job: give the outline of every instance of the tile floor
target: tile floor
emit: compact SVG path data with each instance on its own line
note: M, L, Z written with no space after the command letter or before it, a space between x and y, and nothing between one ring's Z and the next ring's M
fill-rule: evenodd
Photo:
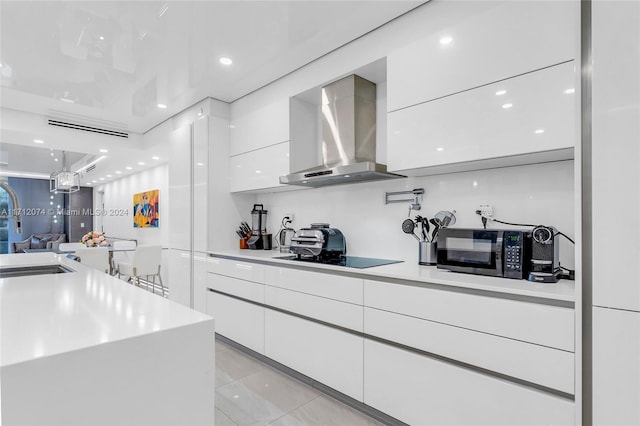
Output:
M216 383L215 426L258 425L285 426L318 425L353 426L378 426L382 424L363 414L309 386L241 352L219 340L216 340Z

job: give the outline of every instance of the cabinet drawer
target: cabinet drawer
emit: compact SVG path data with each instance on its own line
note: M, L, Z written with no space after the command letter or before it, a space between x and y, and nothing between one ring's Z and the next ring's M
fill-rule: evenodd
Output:
M228 259L224 259L215 257L211 257L207 263L208 265L208 272L227 276L259 283L264 283L264 266L258 264Z
M361 279L331 274L304 271L302 270L269 266L265 268L265 284L336 300L356 304L362 304L363 298L363 280Z
M579 31L577 27L579 17L578 2L518 2L501 2L501 3L473 16L465 16L473 6L466 6L457 13L449 12L455 5L428 5L445 9L433 26L439 30L432 31L430 35L390 53L387 58L388 98L388 111L392 111L422 102L456 93L575 58ZM450 37L452 41L448 45L440 42L445 37Z
M397 111L388 114L388 166L390 170L399 171L472 162L513 156L518 165L527 163L526 158L516 157L557 150L557 159L567 159L566 151L574 147L575 95L564 91L575 87L575 64L571 62L552 67ZM502 90L507 91L504 95L496 96Z
M410 424L417 425L574 425L574 405L573 401L434 359L376 342L365 340L364 381L364 403Z
M267 309L265 309L265 355L294 369L322 383L361 401L363 400L363 338L309 321Z
M266 286L265 291L265 304L340 326L362 332L363 330L363 307L361 306L297 292L270 286Z
M574 348L574 309L541 304L423 287L365 280L364 301L365 306L396 313L505 337L573 352Z
M365 333L452 359L534 383L570 394L574 394L574 357L573 353L461 328L369 308L365 308L364 315Z
M257 352L264 354L264 308L250 303L240 301L208 290L206 304L207 314L211 316L215 319L215 326L216 332Z
M208 273L207 276L207 288L215 290L247 299L262 303L264 302L265 285L238 279L218 274Z

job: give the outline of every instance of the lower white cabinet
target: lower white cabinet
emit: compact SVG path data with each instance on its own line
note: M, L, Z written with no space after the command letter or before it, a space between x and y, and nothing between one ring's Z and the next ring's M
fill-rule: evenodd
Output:
M191 267L192 255L190 251L173 249L169 249L169 299L196 310L205 314L205 295L207 275L207 254L194 252L193 257L193 270ZM193 276L193 307L191 302L192 296L191 280Z
M573 401L459 366L370 340L364 340L364 403L412 425L574 425L574 405Z
M170 288L169 295L169 299L188 307L190 307L190 298L191 286L190 282L191 276L191 255L190 251L174 249L169 249L169 284Z
M640 425L640 312L636 312L614 309L593 307L593 425Z
M347 332L272 310L266 308L265 315L265 355L293 369L343 393L359 401L363 401L363 338Z
M207 291L206 298L206 306L207 314L211 315L215 320L216 333L228 338L259 353L264 354L264 324L265 308L211 291Z

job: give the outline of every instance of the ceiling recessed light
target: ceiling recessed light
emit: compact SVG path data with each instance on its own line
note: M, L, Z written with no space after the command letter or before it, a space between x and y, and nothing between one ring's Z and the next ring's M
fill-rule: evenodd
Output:
M45 143L44 142L44 141L40 139L34 139L33 142L39 144Z
M452 43L453 39L453 38L449 36L444 36L446 37L442 37L439 41L441 45L448 45Z
M261 170L257 170L256 169L255 173L259 174L263 172Z
M99 180L104 181L105 179L106 178L100 177Z
M201 162L199 162L195 164L198 166L202 166L205 164Z
M167 105L165 104L159 103L158 102L157 107L161 109L166 109L167 107Z
M107 175L105 176L109 178L110 178L113 176L109 174Z
M132 170L132 168L133 167L129 166L124 167L128 170Z
M54 156L54 153L52 152L49 154L52 156Z
M92 180L93 183L97 183L99 181L95 180Z
M510 103L505 103L507 104L503 104L502 107L503 109L507 109L512 108L513 105Z
M435 149L440 152L444 151L444 148L443 147L439 147Z
M564 91L564 94L571 94L575 93L575 88L569 88Z
M544 133L544 129L538 129L533 133L537 134L541 134Z
M57 162L58 162L58 158L54 158L54 161Z
M88 182L85 184L90 186L93 184L90 182Z
M139 162L136 164L143 166L146 164L143 162Z
M345 178L349 178L352 176L348 174L343 177Z
M100 36L99 38L100 40L104 40L105 39L104 36Z
M232 59L231 59L227 57L221 57L219 60L220 63L227 66L232 64L233 63Z
M103 153L107 153L109 151L106 149L100 149L99 152Z
M122 172L118 170L116 170L115 173L117 174L121 174Z
M153 156L152 159L154 160L158 160L161 158L157 156Z
M497 96L501 96L507 93L507 91L505 90L500 90L495 93Z

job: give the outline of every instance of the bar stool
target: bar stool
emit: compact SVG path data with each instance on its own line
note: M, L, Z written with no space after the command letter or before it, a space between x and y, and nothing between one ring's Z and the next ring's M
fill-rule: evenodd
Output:
M147 282L147 291L149 288L149 277L153 277L153 282L151 291L155 294L155 288L156 284L155 277L158 277L163 297L165 296L165 289L160 275L161 263L161 253L162 247L158 245L140 245L134 250L131 262L120 262L118 267L119 271L119 275L129 276L133 281L134 285L140 286L140 277L145 277Z
M83 247L75 250L75 255L78 256L79 260L82 264L99 270L108 274L109 270L109 252L107 247Z

